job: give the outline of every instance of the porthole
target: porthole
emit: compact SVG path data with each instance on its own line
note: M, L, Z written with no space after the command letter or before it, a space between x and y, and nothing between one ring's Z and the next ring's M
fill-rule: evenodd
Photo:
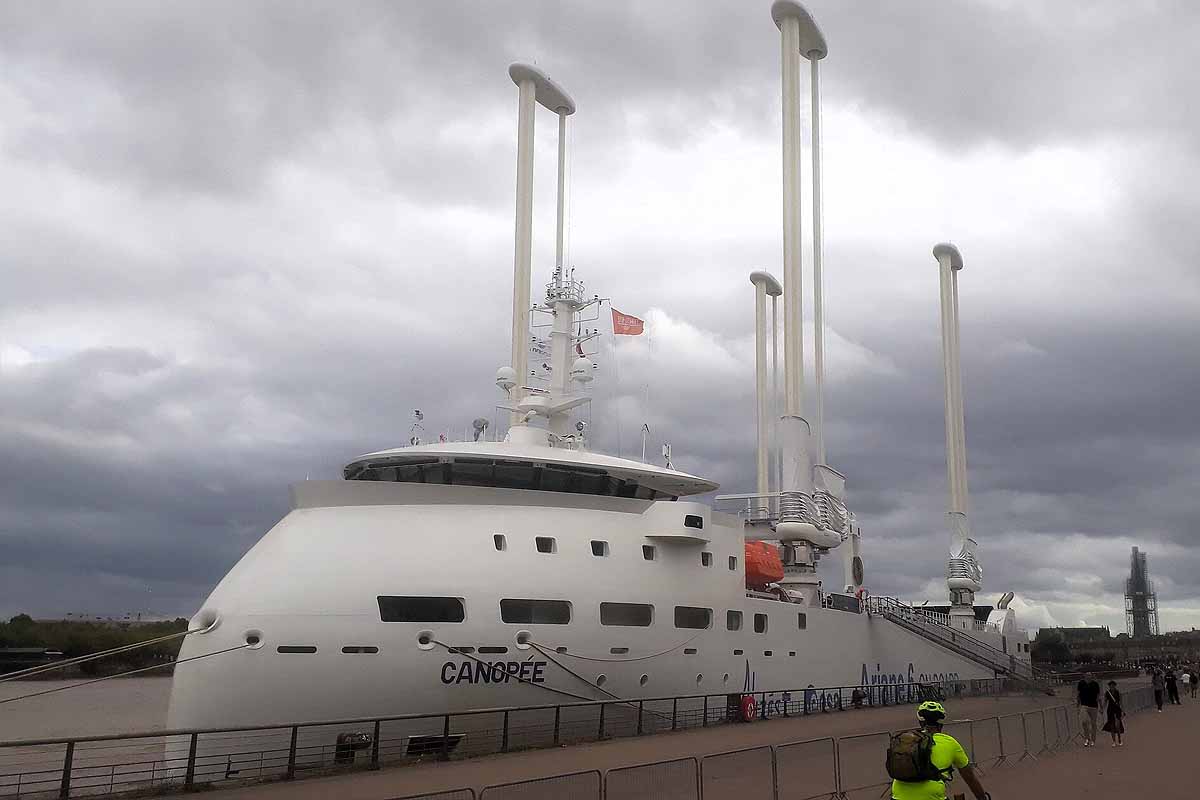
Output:
M607 681L607 676L604 674L599 674L596 679L596 686L603 686Z
M260 649L263 645L263 636L261 631L257 630L247 630L244 634L244 641L247 649Z
M417 635L417 641L419 649L424 650L432 650L434 647L434 635L432 631L428 630L422 630Z
M639 684L642 686L646 686L649 679L647 674L642 674L639 679Z

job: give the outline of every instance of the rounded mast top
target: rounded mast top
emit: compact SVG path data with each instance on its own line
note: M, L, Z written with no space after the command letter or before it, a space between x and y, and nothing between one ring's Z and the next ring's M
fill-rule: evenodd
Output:
M771 273L761 270L755 270L750 273L750 282L755 285L763 284L765 288L765 293L769 296L782 296L783 288L780 282Z
M959 271L963 269L963 261L960 253L956 246L951 243L944 242L937 245L933 248L933 255L940 263L944 255L948 258L952 270Z
M508 71L513 82L519 86L523 81L532 81L535 88L535 97L537 102L552 112L571 116L576 110L575 103L567 92L537 67L520 62L511 64Z
M771 6L771 14L776 26L782 28L782 20L786 18L796 18L799 22L799 49L802 55L811 60L819 60L824 58L828 52L824 37L820 29L806 8L794 0L776 0Z

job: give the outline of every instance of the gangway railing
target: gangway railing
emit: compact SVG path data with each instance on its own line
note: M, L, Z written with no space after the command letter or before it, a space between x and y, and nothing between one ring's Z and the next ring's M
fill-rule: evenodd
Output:
M1041 689L1048 689L1052 681L1049 675L1035 668L1029 663L971 636L969 632L951 627L948 614L903 603L892 597L881 596L867 598L868 613L879 615L925 638L999 672L1034 685Z

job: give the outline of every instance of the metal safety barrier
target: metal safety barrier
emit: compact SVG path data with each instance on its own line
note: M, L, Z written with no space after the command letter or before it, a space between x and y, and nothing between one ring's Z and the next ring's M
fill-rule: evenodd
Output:
M102 797L133 792L156 793L300 778L428 760L445 760L727 724L741 719L743 698L753 697L757 719L800 716L957 697L994 695L1021 688L1005 678L926 683L909 683L797 688L789 691L713 694L490 709L430 715L413 715L304 722L282 725L140 733L88 737L0 742L0 798L21 796Z
M884 769L884 757L892 731L867 733L751 747L694 757L630 765L599 772L576 773L486 787L479 800L540 800L551 797L594 798L598 800L853 800L875 800L886 795L891 782ZM1057 705L1029 712L947 722L944 731L957 739L969 753L973 764L984 770L1045 758L1082 744L1080 710L1075 705ZM1123 694L1126 714L1152 708L1154 698L1148 688L1138 687ZM959 777L947 788L948 796L964 790ZM442 800L443 795L422 795L419 800Z

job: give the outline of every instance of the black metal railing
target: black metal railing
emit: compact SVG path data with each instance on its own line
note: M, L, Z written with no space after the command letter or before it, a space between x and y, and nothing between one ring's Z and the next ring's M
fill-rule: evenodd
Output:
M0 796L105 796L134 791L163 791L281 779L425 760L444 760L718 725L744 717L743 698L752 697L755 718L794 717L865 707L888 706L935 698L993 695L1022 689L1005 678L939 683L906 683L863 686L807 687L775 692L739 692L487 709L445 713L350 718L280 724L0 742Z

